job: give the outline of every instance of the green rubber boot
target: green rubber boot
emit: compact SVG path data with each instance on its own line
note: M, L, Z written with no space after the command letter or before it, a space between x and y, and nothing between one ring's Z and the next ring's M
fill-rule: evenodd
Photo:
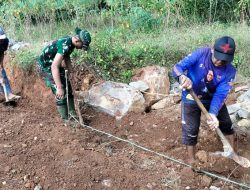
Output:
M60 115L63 120L68 120L68 114L67 105L59 105L61 106L57 106L57 109Z

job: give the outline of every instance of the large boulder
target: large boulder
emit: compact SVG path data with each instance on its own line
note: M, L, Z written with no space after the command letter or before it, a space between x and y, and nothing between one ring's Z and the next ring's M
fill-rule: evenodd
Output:
M155 66L149 66L140 69L136 71L136 74L132 77L132 81L139 81L139 80L144 82L149 86L149 90L146 92L144 92L144 94L145 102L147 106L151 106L151 105L165 97L169 94L170 86L169 78L167 69L165 67Z
M98 109L99 110L109 114L116 117L118 119L122 117L128 112L143 112L145 109L145 100L141 92L130 86L126 84L122 83L118 83L110 81L107 81L100 84L93 86L85 95L84 99L85 103L86 103Z

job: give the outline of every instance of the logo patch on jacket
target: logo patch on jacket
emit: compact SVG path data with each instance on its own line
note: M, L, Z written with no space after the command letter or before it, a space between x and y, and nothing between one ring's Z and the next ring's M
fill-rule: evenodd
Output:
M214 76L213 71L211 70L209 70L206 78L207 78L207 82L208 80L209 82L213 80Z

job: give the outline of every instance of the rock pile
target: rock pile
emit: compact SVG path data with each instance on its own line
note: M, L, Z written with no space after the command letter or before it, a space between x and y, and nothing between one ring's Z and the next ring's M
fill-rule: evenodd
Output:
M236 88L235 91L237 93L241 92L242 94L237 98L237 102L235 104L229 105L227 107L232 121L235 127L240 129L241 130L245 131L250 129L250 84L248 85Z

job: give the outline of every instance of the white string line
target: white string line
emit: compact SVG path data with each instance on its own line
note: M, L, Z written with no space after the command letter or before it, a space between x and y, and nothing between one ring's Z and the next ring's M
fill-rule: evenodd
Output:
M134 146L147 152L150 152L157 155L165 158L172 161L191 168L193 167L190 165L175 159L170 157L166 155L147 148L133 142L113 135L104 131L100 130L84 124L82 124L73 116L71 116L76 122L80 124L80 126L90 129L93 131L94 131L107 135L108 137L112 137L121 141L125 142ZM242 187L249 189L250 189L250 186L249 186L245 184L234 181L227 178L226 177L217 175L203 170L201 170L197 171L205 174L211 177L217 178L226 182L228 182L236 185Z

